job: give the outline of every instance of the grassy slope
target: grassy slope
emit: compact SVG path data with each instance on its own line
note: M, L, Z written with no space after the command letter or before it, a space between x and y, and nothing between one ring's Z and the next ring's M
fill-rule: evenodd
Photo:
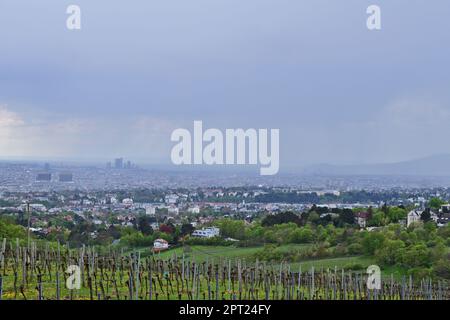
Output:
M263 247L245 247L243 248L231 246L206 246L196 245L191 247L191 252L185 253L185 258L198 262L217 262L230 259L234 260L239 259L248 261L252 261L251 256L257 252L263 250ZM377 263L373 257L361 256L347 256L342 257L315 259L310 259L299 262L295 262L289 263L290 269L296 271L300 269L305 270L310 270L313 265L316 270L327 269L334 270L335 266L339 270L343 268L346 269L351 265L360 265L363 269L357 271L364 272L367 267ZM392 273L395 279L399 279L408 273L407 271L397 267L389 267L381 269L383 277L390 277ZM159 258L165 259L174 257L175 255L180 258L183 256L183 248L179 247L154 255ZM288 250L296 250L311 246L307 244L289 244L278 247L277 250L281 251ZM151 255L150 249L139 249L143 257ZM276 262L271 264L277 268L280 263Z
M250 261L253 254L265 249L261 247L239 248L231 246L227 247L221 246L191 246L191 252L185 253L185 257L197 262L212 261L219 261L231 259L241 259ZM317 269L326 268L333 269L336 267L340 269L350 265L358 264L365 268L375 263L374 259L370 257L360 256L353 256L351 257L344 257L307 260L300 262L289 263L292 270L298 270L301 266L302 270L308 270L313 266ZM174 249L169 250L156 255L156 257L160 257L164 259L170 258L176 256L181 258L183 254L183 248L179 247ZM308 245L283 245L277 249L280 250L288 250L299 249L308 247ZM147 249L142 249L141 252L144 253L151 252Z

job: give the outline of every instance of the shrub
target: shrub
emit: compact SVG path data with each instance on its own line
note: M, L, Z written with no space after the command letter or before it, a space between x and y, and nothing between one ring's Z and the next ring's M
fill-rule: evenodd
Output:
M361 244L359 243L353 243L348 246L348 253L352 255L357 255L362 253L363 252L363 248Z
M448 279L450 279L450 259L446 258L448 259L441 259L436 262L433 267L433 271L435 275L441 278Z
M414 278L412 279L422 279L426 278L431 277L432 273L432 270L433 269L416 267L409 270L408 273L410 275Z

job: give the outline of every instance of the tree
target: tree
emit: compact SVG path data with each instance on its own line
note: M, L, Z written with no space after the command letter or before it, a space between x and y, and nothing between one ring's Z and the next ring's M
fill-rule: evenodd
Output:
M421 214L421 220L425 222L427 222L431 220L431 213L430 209L425 209Z
M301 225L301 221L299 216L293 213L288 211L289 212L283 212L278 214L266 216L262 221L262 226L272 226L278 224L282 224L292 222L298 224L296 225Z
M440 198L434 197L430 199L428 203L428 206L433 209L439 209L444 203Z
M384 226L386 223L386 217L384 212L382 211L376 211L373 215L371 220L369 222L370 225L377 226Z
M151 218L147 216L139 216L137 223L139 232L140 231L145 235L149 235L153 234L153 229L151 226Z
M412 246L405 250L401 258L404 266L409 268L420 267L428 267L431 263L431 251L423 244L418 244L413 246Z
M398 207L390 207L387 213L388 219L389 217L390 222L397 223L398 221L406 218L407 214L406 210L402 208Z
M376 250L380 249L383 245L385 241L385 238L383 234L379 232L368 232L370 233L366 233L362 241L363 250L366 255L372 255L374 254Z
M312 241L313 239L313 234L312 230L308 227L305 227L301 228L297 228L291 233L290 238L289 240L294 243L307 243Z
M6 238L9 239L13 239L17 238L22 239L26 239L27 235L26 230L23 226L17 225L10 222L5 219L1 219L0 222L0 239Z
M172 234L174 232L174 228L171 225L167 224L161 224L160 228L159 229L160 232L168 234Z
M343 223L352 224L356 223L355 222L355 219L353 211L350 209L344 209L340 215L340 219L341 219Z
M245 238L253 241L253 243L259 242L263 242L264 238L265 228L263 227L259 224L255 224L245 230Z
M222 219L218 223L218 225L221 231L222 236L227 237L228 237L240 240L244 240L245 238L245 222L241 220Z
M195 229L191 223L186 223L181 226L181 231L180 229L181 236L184 236L192 233Z
M376 253L376 258L378 262L382 265L394 265L401 259L402 251L405 247L405 243L401 240L387 240L384 244Z
M319 215L316 211L311 211L313 212L310 212L308 217L307 220L309 222L313 224L315 224L320 220L320 216Z
M450 259L448 256L447 258L441 259L434 263L433 267L435 274L439 277L447 279L450 279Z
M332 220L333 220L331 215L328 214L328 215L323 216L318 222L319 225L325 226L331 224Z
M352 255L358 255L362 253L363 249L362 245L359 243L351 243L348 247L348 253Z

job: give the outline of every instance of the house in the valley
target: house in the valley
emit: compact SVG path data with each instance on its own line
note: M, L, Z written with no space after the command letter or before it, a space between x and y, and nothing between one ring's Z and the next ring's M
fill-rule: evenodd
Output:
M450 213L450 204L443 204L442 206L441 204L440 213Z
M163 239L156 239L154 242L153 246L153 250L154 252L158 252L166 250L169 248L169 245L167 241Z
M416 210L412 210L408 213L407 218L407 227L414 223L422 221L421 220L421 216L423 212L423 211Z
M355 215L355 218L357 223L361 228L365 228L367 225L368 220L371 218L371 214L369 212L365 211L361 212L357 212Z
M206 228L199 230L195 230L192 234L193 237L208 238L218 237L220 233L220 229L215 227L209 227L211 228Z

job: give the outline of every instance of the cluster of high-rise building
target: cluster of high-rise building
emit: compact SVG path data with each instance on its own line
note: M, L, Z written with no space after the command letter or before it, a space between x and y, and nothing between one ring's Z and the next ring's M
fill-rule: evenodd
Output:
M53 175L49 172L44 172L42 173L38 173L36 176L36 181L39 182L51 182L52 180L52 176L57 176L57 181L62 182L72 182L73 180L73 174L70 172L61 172L57 174Z
M130 160L126 160L125 162L124 158L118 158L114 159L113 165L111 162L107 162L106 167L109 169L113 168L116 169L129 169L136 168L136 164L132 163Z
M73 180L73 176L72 172L68 171L63 171L55 170L55 172L52 172L51 167L49 163L45 163L42 171L37 173L35 181L38 182L50 182L54 181L63 182L72 182Z

